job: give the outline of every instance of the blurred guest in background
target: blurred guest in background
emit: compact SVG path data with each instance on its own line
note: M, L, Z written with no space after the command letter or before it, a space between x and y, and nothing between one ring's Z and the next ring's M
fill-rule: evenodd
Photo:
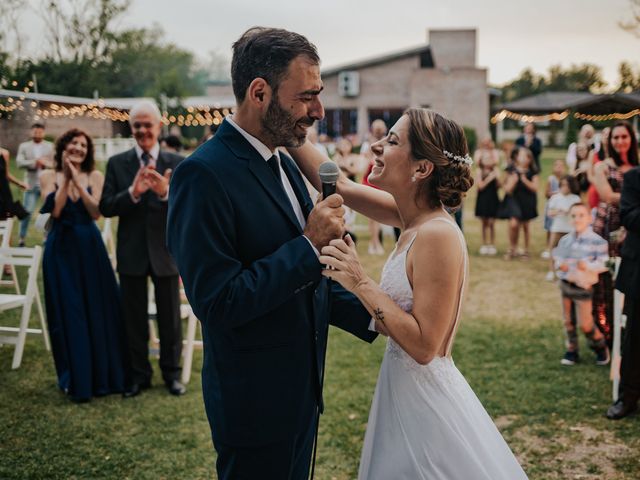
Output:
M552 169L552 174L547 179L545 191L545 196L547 200L545 204L544 219L544 229L546 232L546 245L549 245L551 235L550 231L553 219L548 215L549 199L554 195L559 192L560 188L559 187L560 181L566 174L566 169L564 161L561 159L556 159L553 164ZM541 254L541 258L546 259L550 259L550 250L546 249ZM552 273L552 279L553 277L553 271Z
M578 134L577 141L570 144L568 148L565 160L570 173L575 174L574 172L579 168L579 161L577 149L578 149L578 145L583 144L587 149L587 153L598 150L595 135L595 130L593 126L589 124L585 124L581 128Z
M505 193L511 196L507 214L509 218L509 235L510 247L505 255L505 259L509 260L517 256L525 260L529 260L530 235L529 222L537 216L537 193L539 182L538 170L536 166L532 152L528 148L517 147L515 153L515 162L505 170L506 176L503 182ZM524 240L524 250L518 251L519 228L523 228Z
M636 411L640 394L640 167L636 167L625 173L620 202L621 223L626 228L627 234L621 249L622 260L616 281L616 288L625 294L624 306L627 317L622 354L622 361L620 371L620 384L619 399L607 410L607 418L612 419L620 419Z
M357 173L360 173L361 163L361 156L353 153L353 145L348 139L344 138L337 142L336 147L336 151L333 159L340 168L350 180L355 181Z
M609 140L609 152L611 156L603 161L596 164L594 168L594 182L599 198L593 230L609 242L609 256L613 258L620 255L620 247L623 236L620 219L620 192L622 191L624 174L638 164L638 143L632 125L625 121L618 121L612 128ZM598 284L594 286L593 313L595 322L603 332L611 347L612 337L613 305L613 284L611 272L605 272L600 275Z
M495 222L499 203L498 190L500 186L499 153L490 137L481 142L480 147L474 154L474 161L477 166L475 182L478 190L475 212L475 216L481 219L482 225L482 245L479 251L480 255L494 255L498 252L495 246Z
M516 141L516 145L529 149L532 153L536 170L540 173L541 167L540 162L540 158L543 148L541 140L536 135L536 126L532 123L526 123L523 128L523 133Z
M0 220L16 216L23 219L28 213L20 203L13 200L13 197L9 183L13 183L25 191L28 187L27 184L18 180L10 173L9 166L9 151L0 147Z
M307 138L317 150L325 156L329 156L327 148L321 143L319 141L318 133L315 125L307 129Z
M569 214L571 206L582 201L578 195L579 189L576 179L570 175L566 175L559 183L559 191L550 198L547 204L548 208L547 212L551 222L549 229L550 234L548 246L548 251L551 252L558 244L561 238L572 230ZM551 264L545 280L554 281L554 263L551 259Z
M387 126L383 120L377 119L372 122L369 138L361 145L361 154L364 155L367 161L367 166L363 178L362 183L373 188L377 188L372 185L367 181L374 165L374 155L369 146L384 138L387 134ZM378 255L384 254L384 250L381 239L382 235L381 225L370 218L368 221L370 236L368 251L369 254Z
M19 168L26 170L25 175L25 181L28 186L24 193L23 203L25 208L29 214L21 222L19 236L19 246L24 246L29 224L31 218L31 214L34 210L41 193L39 177L42 170L53 167L53 143L44 140L45 132L45 125L36 121L31 127L31 140L20 144L17 152L16 161Z
M133 107L130 113L130 123L136 143L135 148L110 158L107 166L104 189L100 203L100 211L107 217L118 216L117 268L119 273L129 348L132 365L132 382L125 392L125 397L133 397L151 386L152 368L148 357L149 353L148 278L151 277L154 287L160 343L160 366L165 385L171 395L183 395L187 389L178 381L181 370L179 365L182 347L182 327L180 317L179 281L177 268L166 247L166 229L170 174L184 158L175 154L161 151L158 141L161 125L161 116L156 104L144 100Z
M48 170L41 175L41 189L44 202L41 213L51 213L52 223L46 239L43 257L43 276L48 324L59 387L75 402L87 402L93 397L122 392L128 381L128 359L120 295L113 270L99 230L94 221L100 217L98 205L104 182L103 174L95 168L92 139L81 130L71 129L59 137L56 143L55 170Z
M603 333L595 327L591 313L592 285L597 282L598 274L606 269L607 254L608 248L606 240L594 233L591 227L591 214L587 205L580 202L572 205L569 210L572 231L563 237L553 252L561 292L564 323L566 335L566 351L561 361L563 365L571 366L579 361L577 329L572 317L573 306L575 305L577 320L592 349L596 353L596 365L605 365L609 363L609 353Z
M162 150L173 153L180 153L183 147L182 143L179 137L175 135L169 135L160 140L160 146Z

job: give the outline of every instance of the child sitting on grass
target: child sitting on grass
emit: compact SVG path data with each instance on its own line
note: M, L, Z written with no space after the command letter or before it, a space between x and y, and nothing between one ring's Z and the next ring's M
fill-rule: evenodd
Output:
M609 363L609 353L604 336L595 326L592 314L592 287L598 280L598 275L607 269L606 264L608 257L608 242L591 230L591 216L589 207L580 201L571 206L569 213L573 230L560 239L558 246L552 251L556 269L556 274L560 280L564 323L567 341L567 350L561 362L564 365L573 365L579 361L577 332L571 318L572 305L575 304L578 322L596 356L596 365L605 365Z

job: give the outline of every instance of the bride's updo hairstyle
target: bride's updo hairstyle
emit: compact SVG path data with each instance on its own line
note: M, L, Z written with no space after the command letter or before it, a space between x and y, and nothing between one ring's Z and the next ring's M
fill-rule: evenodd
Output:
M427 160L434 165L433 173L419 185L416 200L426 200L431 208L437 208L441 204L450 209L458 209L466 193L473 184L471 165L466 138L463 129L456 123L431 110L420 108L410 108L404 112L410 120L409 135L412 156L417 160Z

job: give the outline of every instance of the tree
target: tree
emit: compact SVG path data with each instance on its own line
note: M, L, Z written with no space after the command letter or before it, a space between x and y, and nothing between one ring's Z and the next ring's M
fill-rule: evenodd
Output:
M583 64L581 65L572 65L567 69L563 69L560 65L556 65L549 68L549 75L546 84L546 89L550 91L561 91L592 92L600 90L607 86L607 82L604 80L601 67L591 64Z
M631 10L631 14L632 18L627 21L619 22L620 27L640 38L640 0L629 0Z
M640 90L640 72L634 72L633 68L629 62L624 61L620 63L618 71L620 79L619 84L617 91L627 93L636 90Z
M130 8L130 0L41 0L40 14L45 23L51 47L47 55L58 61L72 61L77 63L90 62L94 63L109 58L110 54L121 42L113 24Z

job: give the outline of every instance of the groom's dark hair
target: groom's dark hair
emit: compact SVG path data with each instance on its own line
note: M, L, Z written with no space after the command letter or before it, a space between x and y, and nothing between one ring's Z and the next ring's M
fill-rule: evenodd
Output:
M282 29L259 27L252 27L243 34L233 45L233 54L231 68L232 83L234 94L239 104L244 101L248 87L255 78L264 78L276 95L280 82L284 79L291 61L301 55L306 57L315 64L319 64L320 60L316 47L302 35Z

